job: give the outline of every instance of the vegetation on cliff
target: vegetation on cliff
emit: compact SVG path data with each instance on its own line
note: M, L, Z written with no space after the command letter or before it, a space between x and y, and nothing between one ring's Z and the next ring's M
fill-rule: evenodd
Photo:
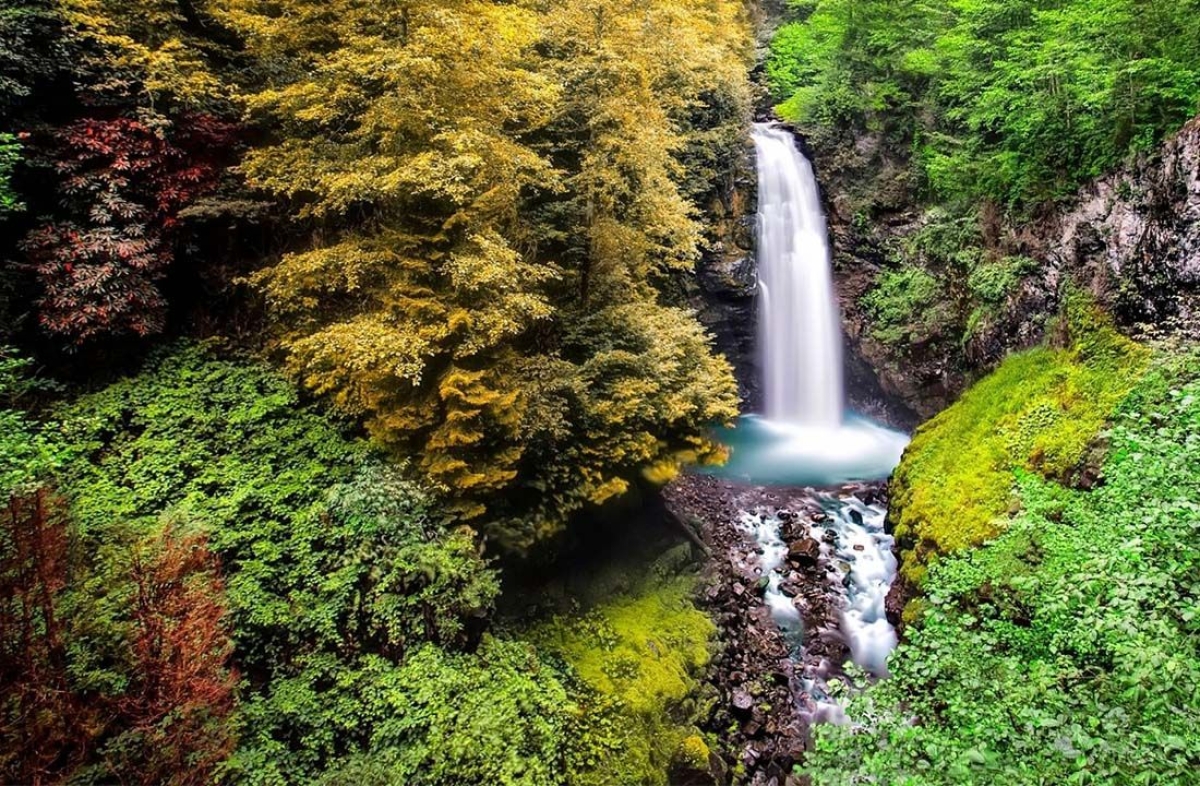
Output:
M978 368L993 368L1011 349L1029 347L1043 335L1044 319L1061 307L1063 272L1075 275L1124 321L1159 322L1181 312L1174 288L1193 289L1186 262L1178 261L1170 239L1194 222L1188 203L1190 164L1169 164L1175 152L1159 146L1200 111L1200 16L1189 1L1149 5L1131 0L1073 0L1051 3L1020 0L949 0L935 3L847 2L840 0L795 0L773 40L766 70L778 113L795 124L815 153L839 240L834 261L865 294L847 309L858 340L890 377L917 378L907 388L950 388L916 407L929 416L946 405ZM1077 201L1081 187L1102 175L1110 178Z
M796 18L775 34L768 69L772 89L782 103L777 111L809 133L839 136L852 129L881 131L891 147L911 149L912 175L920 189L936 200L973 206L985 200L1009 207L1030 207L1043 200L1070 195L1085 180L1108 171L1131 151L1148 150L1200 110L1200 19L1187 1L1147 4L1131 0L1071 0L1058 4L1023 0L952 0L942 3L901 4L880 0L793 0L788 4Z

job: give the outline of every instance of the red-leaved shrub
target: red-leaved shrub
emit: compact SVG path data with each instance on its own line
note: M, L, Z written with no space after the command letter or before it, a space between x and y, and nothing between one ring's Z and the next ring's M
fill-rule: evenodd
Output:
M234 141L234 127L212 117L200 115L178 118L168 129L152 127L140 121L126 118L80 120L53 135L49 155L62 179L61 192L65 217L39 225L26 237L23 247L44 292L39 301L39 321L46 331L80 344L101 336L154 334L163 330L167 304L158 286L174 259L180 211L216 185Z

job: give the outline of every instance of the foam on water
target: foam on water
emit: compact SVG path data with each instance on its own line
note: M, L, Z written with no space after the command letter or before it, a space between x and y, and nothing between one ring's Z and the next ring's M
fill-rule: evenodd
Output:
M837 534L832 548L835 561L847 565L849 580L845 586L845 606L842 613L841 628L850 649L853 663L878 676L887 676L886 660L897 644L897 636L886 616L885 602L897 569L897 561L892 550L895 540L884 531L885 509L875 505L867 505L855 497L823 496L821 505L830 516L827 526L813 525L814 536L832 528Z

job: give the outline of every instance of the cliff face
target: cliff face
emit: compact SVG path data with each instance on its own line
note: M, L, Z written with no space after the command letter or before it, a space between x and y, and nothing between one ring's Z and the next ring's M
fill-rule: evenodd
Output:
M729 174L706 209L711 236L696 269L695 283L689 297L701 323L715 336L717 348L733 364L741 395L743 411L750 411L759 405L759 376L756 360L756 316L757 266L754 252L757 203L755 162L752 146L748 140L741 153L732 163Z
M1076 202L1060 214L1049 228L1052 242L1047 251L1047 260L1053 268L1074 274L1127 325L1150 325L1160 330L1195 331L1200 325L1200 116L1189 123L1154 156L1141 159L1127 169L1099 180L1084 189Z
M875 317L865 298L884 274L911 261L912 241L936 218L918 207L908 185L907 163L888 151L898 148L876 137L811 142L825 193L850 359L875 376L884 395L899 398L921 417L930 417L952 402L974 376L998 363L1008 352L1033 345L1042 339L1048 322L1059 310L1067 280L1090 292L1129 333L1200 332L1200 121L1197 117L1157 150L1084 187L1073 201L1049 208L1029 221L1017 223L983 211L980 244L995 257L1026 259L1029 263L1001 301L983 311L973 306L962 269L931 267L937 289L922 311L923 326L899 341L879 337Z

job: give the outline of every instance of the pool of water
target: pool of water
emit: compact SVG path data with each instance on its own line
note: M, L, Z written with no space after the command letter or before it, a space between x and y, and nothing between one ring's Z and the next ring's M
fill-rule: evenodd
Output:
M717 430L716 438L730 448L731 456L724 466L706 468L706 472L730 479L761 485L798 486L832 486L847 482L885 480L897 465L910 438L905 434L886 428L860 416L848 414L843 423L836 427L803 426L769 420L757 415L742 416L732 428Z

